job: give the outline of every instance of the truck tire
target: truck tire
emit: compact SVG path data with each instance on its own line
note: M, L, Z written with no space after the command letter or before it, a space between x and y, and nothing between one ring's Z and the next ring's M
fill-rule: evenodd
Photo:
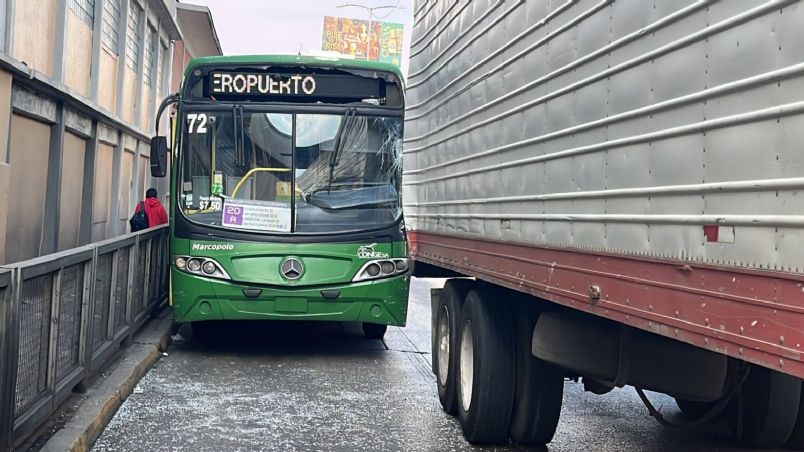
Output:
M509 432L511 439L517 443L529 446L549 444L554 435L559 421L563 399L564 378L562 371L553 365L533 356L531 350L532 335L539 313L524 306L515 313L515 376L513 406Z
M739 403L737 399L729 406L728 412L729 424L732 430L746 446L761 448L779 448L787 442L794 430L799 409L802 388L801 381L794 377L752 364L750 372L738 396L742 397L742 410L739 409ZM742 425L742 432L737 431L739 420Z
M676 403L683 416L690 420L697 420L703 418L718 402L705 402L693 401L677 398L675 398Z
M460 330L459 363L457 376L459 401L458 406L458 415L465 438L471 443L476 444L500 443L507 439L512 409L514 380L513 343L508 312L501 301L492 303L485 294L472 290L468 294L464 304Z
M450 280L445 283L441 298L441 302L436 313L436 327L432 334L436 336L436 347L435 354L432 359L435 367L439 399L443 410L450 415L457 415L458 410L457 377L459 334L463 300L473 284L472 280Z
M371 339L383 339L384 336L387 330L387 325L370 323L362 323L362 329L364 334L366 338Z
M799 405L799 409L795 426L793 431L785 446L787 448L793 450L804 450L804 386L802 388Z

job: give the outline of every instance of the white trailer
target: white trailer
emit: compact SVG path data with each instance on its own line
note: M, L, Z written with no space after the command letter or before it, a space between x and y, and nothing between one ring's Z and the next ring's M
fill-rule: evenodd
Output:
M417 275L457 276L433 296L434 366L444 410L459 417L466 437L473 442L498 442L509 438L528 445L549 443L558 422L564 377L583 379L586 389L600 394L625 385L674 395L684 413L699 422L726 415L744 443L762 447L804 448L804 360L800 357L804 340L804 5L801 1L583 0L417 0L407 94L404 185L405 215Z

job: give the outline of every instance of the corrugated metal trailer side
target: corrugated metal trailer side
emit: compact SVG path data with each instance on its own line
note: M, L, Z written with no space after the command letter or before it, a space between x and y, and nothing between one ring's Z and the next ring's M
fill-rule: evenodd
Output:
M406 215L417 259L472 272L574 306L588 305L585 309L804 377L800 355L804 341L804 261L801 256L804 237L804 67L804 9L799 2L753 1L699 2L619 0L615 1L426 2L427 15L417 18L408 91L405 155ZM601 287L601 300L588 296L591 284ZM616 277L629 274L638 291ZM500 249L511 259L499 259Z
M416 5L407 96L404 187L405 212L414 260L544 298L557 304L804 379L804 259L804 37L804 5L801 1L523 0L419 0Z

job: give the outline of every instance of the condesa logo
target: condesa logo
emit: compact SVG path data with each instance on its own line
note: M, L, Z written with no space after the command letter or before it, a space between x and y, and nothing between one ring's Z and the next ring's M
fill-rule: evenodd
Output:
M234 251L234 245L230 244L203 244L193 243L191 249L194 251Z
M370 259L373 258L388 258L389 254L388 253L376 251L376 243L372 244L359 247L357 251L357 257L360 258Z

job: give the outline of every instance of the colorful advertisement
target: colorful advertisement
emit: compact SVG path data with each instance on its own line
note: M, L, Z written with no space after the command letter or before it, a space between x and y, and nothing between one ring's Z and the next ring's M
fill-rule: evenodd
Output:
M403 35L403 24L384 22L372 22L369 27L369 21L356 19L325 16L322 43L322 50L336 52L344 56L357 59L386 62L399 66L401 62Z
M402 57L403 39L403 33L404 25L396 23L382 23L382 32L380 42L380 52L379 61L400 66Z

